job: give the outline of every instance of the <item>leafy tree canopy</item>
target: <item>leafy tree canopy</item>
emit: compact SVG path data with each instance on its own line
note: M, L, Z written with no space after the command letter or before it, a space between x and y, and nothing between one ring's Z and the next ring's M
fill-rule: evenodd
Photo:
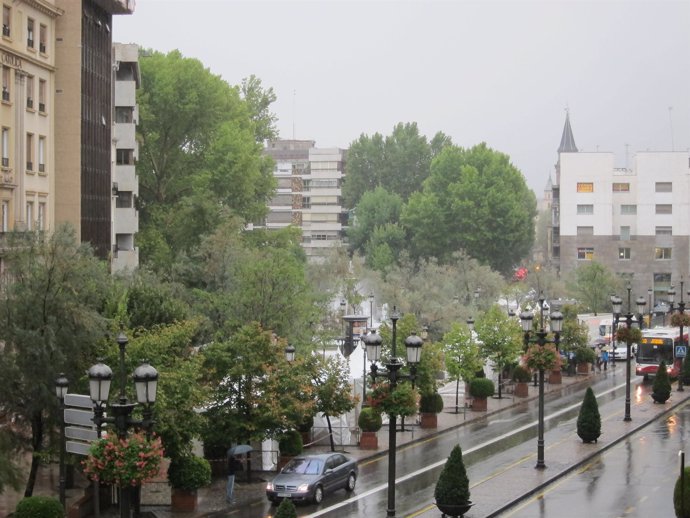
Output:
M484 358L490 360L495 363L499 370L516 361L522 352L522 335L520 324L513 318L509 318L505 310L497 305L494 305L477 319L475 330L481 343L480 349Z
M619 291L621 282L611 270L604 265L596 261L592 261L581 265L572 272L567 283L569 294L579 302L585 312L592 312L596 314L600 312L609 312L611 309L610 294Z

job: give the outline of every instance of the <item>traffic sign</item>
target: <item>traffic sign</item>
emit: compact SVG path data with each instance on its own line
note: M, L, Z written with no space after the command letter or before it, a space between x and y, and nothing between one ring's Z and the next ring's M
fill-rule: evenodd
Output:
M66 451L70 453L87 456L88 455L91 444L89 443L77 441L66 441L65 446Z
M81 410L72 408L66 408L64 411L64 420L66 424L71 424L90 427L93 426L94 411Z
M97 432L91 429L75 426L69 426L65 428L65 436L70 439L75 439L83 441L93 441L97 439Z
M675 357L678 358L682 358L686 357L686 346L682 345L676 345L675 348Z
M89 409L93 408L93 403L90 396L78 394L69 394L69 393L65 395L64 404L69 407L85 408Z

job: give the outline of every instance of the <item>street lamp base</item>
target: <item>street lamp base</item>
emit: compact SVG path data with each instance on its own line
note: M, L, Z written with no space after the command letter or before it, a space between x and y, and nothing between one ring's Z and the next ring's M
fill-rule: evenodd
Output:
M631 417L629 416L625 416L623 420L626 422L632 421Z

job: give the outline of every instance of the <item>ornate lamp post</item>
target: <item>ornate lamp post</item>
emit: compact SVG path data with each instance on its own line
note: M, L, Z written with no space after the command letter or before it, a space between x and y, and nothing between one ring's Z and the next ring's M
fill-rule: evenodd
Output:
M68 390L68 380L63 373L60 373L58 377L55 381L55 385L56 395L59 401L60 419L60 445L59 468L59 498L64 510L66 501L65 491L66 489L65 464L65 429L64 408L65 410L64 400Z
M617 335L617 333L620 317L620 308L622 302L618 296L613 293L610 297L610 301L612 305L612 317L611 339L612 349L612 367L615 368L616 364ZM617 313L616 308L618 308L619 310Z
M520 315L521 322L524 335L524 342L526 347L531 343L535 343L542 347L547 344L552 343L558 348L560 341L560 333L562 329L563 315L558 311L550 312L550 327L554 334L554 340L547 339L547 332L544 327L544 297L540 296L539 300L540 316L540 328L537 332L532 331L532 322L534 317L532 313L524 312ZM540 368L538 374L539 389L538 396L538 429L537 452L537 463L535 467L542 470L546 467L544 461L544 369ZM532 337L533 333L537 337Z
M680 287L680 300L677 305L679 318L677 320L679 329L680 343L684 348L686 344L684 336L684 317L685 303L683 299L683 290L684 282L681 276ZM673 314L674 308L675 290L672 285L668 292L669 312L671 315L671 324L673 325L674 318ZM678 377L678 384L677 391L681 392L684 391L683 384L683 364L686 357L682 357L680 364L680 373ZM674 358L676 357L675 344L674 342Z
M367 356L371 364L371 375L374 382L378 376L388 380L391 394L395 389L399 379L414 379L416 367L419 362L423 340L414 333L405 339L405 343L407 354L407 363L411 368L411 373L408 377L397 373L404 365L402 359L396 356L396 329L399 316L394 308L391 316L392 326L392 349L390 357L385 365L387 371L379 373L376 362L380 360L382 340L381 336L373 331L369 335L365 335L362 339L367 349ZM388 490L387 517L394 517L396 513L395 508L396 449L396 415L389 413L389 430L388 475L387 492Z
M648 328L652 328L653 327L652 323L653 313L652 315L653 305L652 297L653 295L653 290L652 288L648 288L647 292L648 296Z
M633 327L633 320L634 316L631 311L631 287L628 283L627 290L627 312L624 316L627 330L628 330L626 342L626 389L625 406L624 421L631 421L630 410L630 401L631 355L631 347L632 343L631 330ZM636 300L637 310L637 315L636 315L638 326L641 321L646 301L642 295ZM611 298L614 315L621 316L622 302L621 298L614 295Z
M121 439L126 439L129 428L134 426L142 428L150 435L154 422L152 418L157 389L158 374L157 370L145 361L135 369L133 376L137 397L137 402L143 406L143 420L134 420L131 415L138 403L129 403L125 393L126 380L125 361L125 349L129 339L121 331L116 340L119 346L120 372L121 377L119 398L117 403L108 404L111 383L113 375L112 370L102 362L93 365L88 371L90 395L94 408L94 416L93 421L97 428L97 436L101 436L101 429L104 424L113 424L117 435ZM120 518L130 518L132 494L130 487L120 487ZM104 417L106 405L110 407L112 416Z

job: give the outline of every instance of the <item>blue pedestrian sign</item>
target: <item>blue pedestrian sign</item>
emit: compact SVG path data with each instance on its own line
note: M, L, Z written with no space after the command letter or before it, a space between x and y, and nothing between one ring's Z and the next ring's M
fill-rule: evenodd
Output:
M675 348L675 357L678 358L682 358L686 357L686 346L682 345L676 345Z

